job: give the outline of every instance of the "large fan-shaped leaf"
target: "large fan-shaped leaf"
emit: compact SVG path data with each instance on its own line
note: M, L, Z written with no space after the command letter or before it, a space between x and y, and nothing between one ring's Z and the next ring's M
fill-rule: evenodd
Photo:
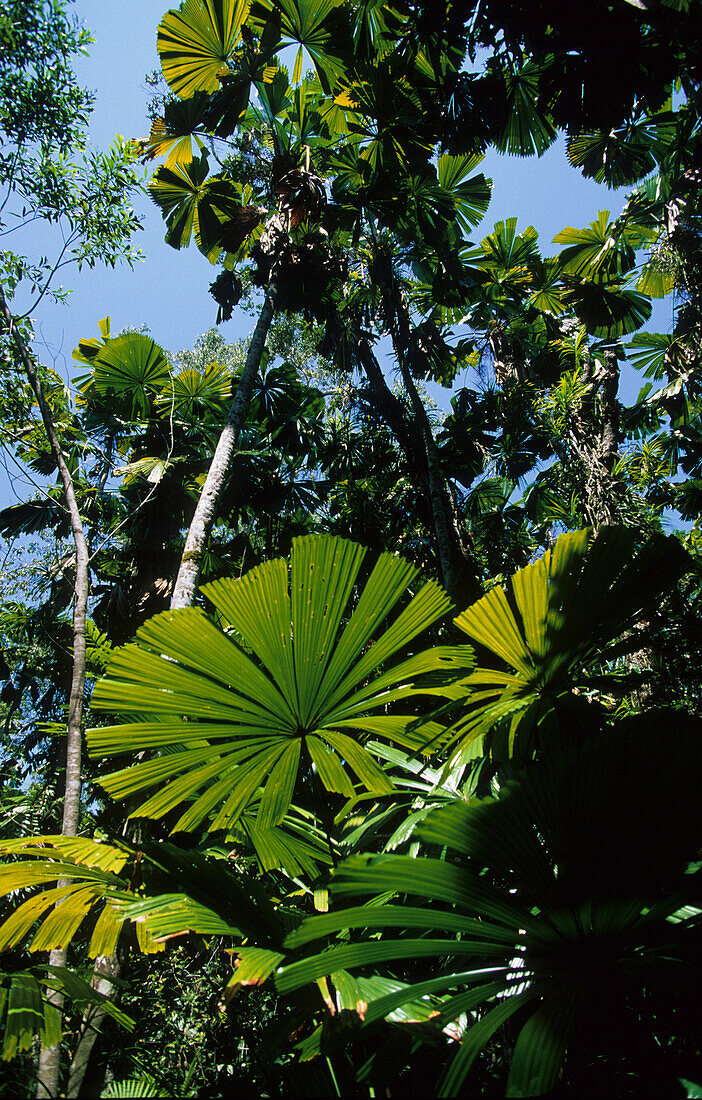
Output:
M107 341L99 350L93 360L93 370L91 384L95 391L102 396L117 395L126 399L133 415L146 415L151 407L151 403L170 377L170 366L162 349L148 336L136 333L128 333Z
M194 160L193 140L199 150L203 150L203 143L197 132L204 133L209 97L204 93L199 93L185 101L176 100L166 104L163 117L156 118L153 123L151 133L144 149L144 160L167 155L166 167L177 165L185 167Z
M158 29L157 46L165 79L176 94L185 99L198 91L211 92L218 90L221 72L228 70L228 63L239 37L248 12L250 0L185 0L180 9L167 11Z
M481 265L492 265L505 271L517 270L523 268L539 258L537 243L538 235L533 226L528 226L521 234L517 233L517 217L495 223L494 231L481 241L481 252L470 253L468 259L481 261Z
M198 247L213 263L221 252L230 223L249 214L251 224L244 227L241 237L235 245L227 242L227 250L235 251L246 237L260 222L260 215L242 206L241 195L228 180L217 177L208 178L208 158L204 154L187 165L175 165L171 168L161 166L148 186L153 201L161 208L167 227L166 241L177 250L187 245L194 234Z
M609 220L609 210L599 211L597 220L591 223L588 228L579 229L569 226L556 235L553 242L569 246L560 253L559 260L564 272L592 280L622 275L630 270L634 264L634 252L625 233L617 229Z
M159 614L138 632L136 642L118 651L93 696L93 707L140 716L126 725L89 730L91 752L109 754L170 747L176 750L105 777L100 783L117 798L155 787L157 792L134 814L159 817L186 801L190 804L176 824L177 829L191 829L208 817L212 829L229 828L259 796L258 824L265 830L280 824L289 807L300 766L312 767L327 790L354 795L350 769L365 789L378 794L392 791L392 783L363 744L367 716L373 733L415 748L422 739L405 731L413 722L412 712L388 714L391 705L410 698L431 673L426 690L441 697L446 678L470 668L469 647L441 647L414 655L381 672L383 666L447 611L449 600L434 582L426 582L383 632L378 633L417 576L417 569L392 554L380 555L347 622L342 626L366 551L351 542L329 537L295 539L289 566L283 559L261 565L239 580L215 581L202 589L232 633L227 636L197 608ZM162 716L160 721L143 720L149 713Z
M532 264L532 277L534 289L527 303L541 312L546 312L558 316L564 312L566 308L563 298L562 269L558 260L552 259L547 259L543 261L537 261Z
M251 7L250 24L264 35L264 41L273 53L279 48L295 44L299 46L291 81L296 84L302 76L304 50L312 60L324 90L329 93L333 84L344 71L344 53L350 46L350 25L346 15L344 0L255 0Z
M14 538L21 534L32 534L49 529L55 529L62 525L65 529L66 512L59 501L50 495L6 507L0 511L0 533L7 539Z
M41 891L20 904L0 926L0 951L13 948L31 937L29 951L47 950L70 943L86 920L94 921L88 951L90 957L110 955L115 949L125 921L133 921L140 950L151 953L163 950L163 941L176 934L188 932L255 937L258 943L280 945L285 932L268 898L256 881L231 867L226 858L208 858L197 852L184 852L169 845L142 842L137 852L124 845L109 845L80 838L47 836L0 843L0 854L15 860L0 865L0 895L38 887ZM136 867L142 889L133 888ZM162 894L164 883L177 893ZM156 890L147 893L156 879Z
M571 164L582 169L583 174L613 188L633 184L654 170L660 158L664 155L670 141L675 135L676 124L673 112L666 112L614 130L580 134L568 138L567 154Z
M517 72L506 76L506 122L502 133L495 143L500 151L519 156L542 155L552 144L556 137L556 131L549 118L540 105L538 99L538 87L540 68L536 63L529 61Z
M499 1026L517 1011L521 1013L507 1096L541 1096L555 1084L566 1049L577 1044L586 1057L600 1054L602 996L607 996L606 1027L623 1027L628 1012L638 1012L641 1027L658 1035L655 995L647 1012L647 996L670 983L679 996L700 995L700 977L694 962L698 954L702 912L696 905L700 870L690 875L688 860L696 858L702 811L695 791L702 754L700 722L668 711L636 716L602 741L587 744L547 766L532 767L503 788L499 800L457 802L434 811L416 830L427 843L457 852L456 861L392 856L352 857L340 865L332 878L332 896L375 900L305 920L285 941L291 951L336 932L343 935L321 952L289 963L275 977L281 993L327 977L334 984L339 970L367 968L413 958L415 981L367 991L359 1013L368 1025L422 999L437 1029L460 1026L460 1014L469 1013L469 1023L437 1091L438 1096L460 1095L473 1062ZM395 928L399 935L349 939L347 931L361 928L372 934ZM440 976L420 960L442 957ZM364 979L346 974L339 990ZM390 892L401 897L379 904ZM661 756L662 738L669 749Z
M657 536L639 547L636 534L621 528L603 528L593 540L591 530L562 535L540 560L515 574L509 581L509 595L501 588L495 588L455 619L458 627L508 666L509 670L478 668L465 682L469 710L456 722L456 736L465 747L505 719L510 717L512 737L521 728L531 732L533 723L544 721L558 703L585 682L582 671L602 655L602 648L622 634L647 607L655 606L691 565L677 539Z
M33 932L29 951L44 951L69 944L85 920L98 913L88 948L88 956L109 955L114 951L125 919L124 905L135 898L127 880L119 877L129 857L129 852L114 846L77 838L47 836L0 843L0 854L20 857L17 861L0 865L0 893L7 895L26 887L44 887L42 891L20 904L0 926L0 951L19 945ZM142 938L140 942L143 950L159 950Z
M670 334L650 333L635 334L627 348L628 358L649 378L661 379L665 377L667 364L672 365L675 361L676 351L679 355L679 349L674 336Z
M662 269L654 258L640 267L640 273L635 285L637 291L654 298L662 298L672 293L675 288L675 276L670 272Z
M165 1097L167 1094L162 1090L149 1078L145 1076L118 1081L112 1081L101 1094L103 1100L144 1100L151 1098Z
M628 290L616 285L606 286L588 282L566 285L564 298L575 310L590 334L606 340L612 340L635 331L643 326L650 318L652 311L652 304L650 298L633 290Z
M213 362L202 370L187 368L172 377L169 386L165 388L157 402L163 410L172 410L179 419L194 425L201 425L204 420L220 414L230 404L234 381L231 370L226 366Z
M438 160L437 169L440 188L449 194L455 210L455 217L464 232L469 233L472 228L480 222L488 207L491 195L491 182L483 174L471 175L474 169L482 160L482 156L457 156L441 155Z

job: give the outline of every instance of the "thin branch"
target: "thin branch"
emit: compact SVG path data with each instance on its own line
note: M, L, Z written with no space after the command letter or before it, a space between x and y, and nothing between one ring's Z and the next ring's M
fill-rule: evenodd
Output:
M17 321L27 318L36 308L48 291L52 278L60 267L72 261L63 261L63 257L69 247L79 235L79 231L77 227L70 233L66 239L56 262L48 274L45 284L37 298L26 312L16 317Z

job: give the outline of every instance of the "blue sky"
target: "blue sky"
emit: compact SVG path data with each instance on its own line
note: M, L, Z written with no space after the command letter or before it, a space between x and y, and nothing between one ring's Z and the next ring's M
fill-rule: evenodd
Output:
M43 301L35 314L36 352L66 378L74 371L71 354L80 337L97 335L97 322L110 314L113 333L127 326L147 325L155 340L171 352L192 346L198 336L214 324L217 309L207 290L217 271L194 247L177 252L163 242L163 223L159 211L144 194L135 202L145 227L136 240L146 259L131 270L125 265L115 269L65 270L63 284L72 291L65 306ZM143 137L150 131L145 109L150 94L144 75L157 68L156 29L167 7L163 0L75 0L74 11L90 28L95 39L86 58L80 59L76 67L79 82L97 93L89 140L97 147L107 147L118 133L126 137ZM520 159L490 153L480 167L494 182L493 197L486 218L474 232L475 241L490 232L495 221L517 214L520 228L532 223L539 232L542 250L547 253L554 235L566 225L584 226L603 208L618 212L624 197L586 180L568 165L562 139L541 158ZM247 335L253 323L247 314L236 314L221 330L228 341ZM650 328L668 330L672 321L672 305L668 302L658 305ZM47 250L49 237L44 226L25 247ZM622 395L632 401L639 384L630 374L623 382Z
M37 316L37 338L60 370L70 369L72 350L80 337L96 334L98 319L111 314L113 331L146 323L157 341L171 351L192 345L196 338L215 322L216 307L207 290L217 271L193 247L177 252L164 244L161 214L145 195L137 203L145 228L136 238L146 258L131 271L126 265L115 270L65 271L65 285L73 289L67 306L43 305ZM90 131L92 144L108 146L117 132L128 138L147 134L146 104L150 93L143 76L159 66L155 46L157 25L166 9L163 0L76 0L75 13L89 25L95 39L88 56L76 66L80 83L96 91L97 99ZM525 160L489 153L481 169L494 180L493 200L484 221L475 232L475 240L491 230L495 221L517 214L520 227L533 224L539 232L543 251L547 251L554 235L566 225L584 226L601 208L620 209L622 198L585 179L567 165L562 140L540 159ZM221 329L229 340L245 335L253 323L248 315L236 316ZM663 324L671 309L664 309Z

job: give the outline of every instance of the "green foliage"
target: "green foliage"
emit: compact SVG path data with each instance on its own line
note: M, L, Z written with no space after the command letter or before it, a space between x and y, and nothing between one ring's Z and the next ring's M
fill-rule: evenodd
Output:
M454 758L474 750L474 743L495 727L501 727L506 737L506 751L527 757L552 737L554 725L561 730L570 722L573 736L582 722L583 697L598 691L630 690L630 684L618 685L614 669L602 679L596 673L610 657L627 652L619 641L626 631L650 611L692 565L677 541L659 536L642 545L633 532L609 527L595 535L588 529L559 537L551 551L510 578L507 592L498 586L456 618L456 625L494 658L496 667L479 668L465 680L467 709L456 724ZM634 636L629 644L635 649L640 644Z
M3 1031L2 1061L10 1061L18 1055L31 1049L37 1037L49 1045L60 1043L62 1034L60 1013L50 997L50 993L59 991L69 998L74 1007L82 1008L88 1005L99 1005L126 1030L134 1029L134 1021L76 974L65 968L50 966L43 975L36 970L0 974L0 1025Z
M429 844L457 853L448 859L358 855L338 867L333 880L334 897L410 897L414 904L378 902L311 918L287 938L291 949L345 929L362 927L371 933L394 927L400 934L329 946L328 950L285 966L275 977L279 989L286 992L326 975L343 990L341 971L392 961L402 974L404 961L441 958L441 976L404 980L398 989L372 999L363 984L366 1004L359 1013L366 1026L419 999L430 1006L435 1029L460 1028L461 1042L439 1083L438 1096L460 1095L472 1064L506 1020L518 1016L507 1096L543 1096L556 1085L566 1050L594 1066L603 1048L611 1053L611 1076L600 1080L606 1089L616 1088L618 1044L630 1044L632 1027L644 1037L661 1026L667 1035L678 1026L674 1014L661 1018L671 985L687 996L697 984L690 961L697 956L700 912L696 906L698 865L688 863L696 851L700 810L694 792L700 747L698 724L671 712L628 720L617 732L571 752L551 764L519 774L502 788L499 798L457 804L435 811L416 831ZM652 1073L658 1088L669 1089L676 1070L663 1056L646 1067L625 1061L621 1072L636 1074L641 1087ZM675 727L675 747L661 772L657 746L672 721Z
M417 570L389 553L379 557L348 619L344 621L365 552L347 541L326 537L294 540L290 568L283 559L255 568L244 579L215 581L202 589L218 613L225 634L197 608L167 613L141 628L136 643L115 654L107 674L94 691L92 707L140 716L123 726L95 728L88 733L91 751L102 755L128 752L137 735L142 749L172 746L175 751L101 778L101 786L113 796L123 797L167 781L134 815L160 817L187 800L190 804L173 828L191 830L209 817L211 830L231 828L262 786L257 823L262 830L281 824L292 801L300 768L313 770L325 790L353 797L356 791L346 767L354 770L362 788L376 794L392 791L392 784L363 745L363 735L370 732L414 749L423 742L405 731L413 723L413 714L386 714L386 706L414 695L426 683L426 692L442 696L441 677L471 664L467 647L442 647L410 657L381 672L386 662L403 650L447 610L449 601L434 581L425 583L383 632L379 630L417 576Z
M73 57L85 53L90 33L68 14L68 4L60 0L47 4L40 0L9 0L4 13L11 31L0 52L0 133L3 137L0 170L4 185L0 211L0 229L15 234L38 217L63 230L56 244L56 258L39 257L31 260L20 252L0 252L3 285L11 295L20 282L40 293L65 297L65 291L53 291L50 284L55 273L68 264L94 266L97 261L114 265L120 258L132 263L140 256L131 246L131 237L140 226L129 201L139 183L135 146L117 136L109 151L87 150L87 129L94 96L77 85L71 66Z
M129 802L130 826L109 798L90 801L82 823L97 839L55 837L55 747L63 736L72 644L68 622L73 558L59 540L67 529L57 490L3 510L0 525L7 537L47 536L35 569L7 598L0 616L4 777L19 773L0 798L4 893L0 938L7 951L6 1051L60 1037L43 995L60 987L25 970L19 952L70 945L70 960L118 950L127 976L119 991L139 1025L132 1041L100 1036L110 1095L189 1095L194 1090L290 1095L392 1093L442 1076L441 1094L542 1095L561 1090L599 1095L667 1094L700 1078L700 1044L680 1002L699 996L698 776L699 708L699 578L677 540L657 535L672 506L693 528L684 541L697 554L702 456L696 364L699 357L698 93L693 8L683 0L651 7L578 0L568 17L543 2L423 5L315 0L188 0L162 18L157 43L168 88L147 141L85 154L90 96L75 86L69 59L88 42L61 4L11 1L0 17L0 121L9 226L23 208L64 229L65 250L55 262L0 256L3 285L51 293L50 276L65 263L130 258L135 157L162 158L149 187L175 249L194 243L221 270L211 284L223 320L259 286L275 292L277 315L256 375L205 559L204 609L166 612L184 537L247 353L210 330L193 351L170 357L143 332L112 336L108 317L73 355L88 368L75 395L50 371L42 375L89 537L95 597L87 633L95 708L124 719L88 732L99 789ZM466 241L487 210L491 185L476 169L488 145L515 155L542 155L563 128L571 163L613 188L643 180L620 215L557 234L558 255L542 254L535 230L510 218ZM33 401L13 379L8 346L0 356L6 407L4 434L30 469L49 478L55 469ZM488 593L446 624L450 602L433 579L464 568ZM673 336L638 332L674 282L687 300ZM658 383L627 409L617 384L624 357ZM444 420L416 379L451 383L464 379ZM380 360L390 346L403 383L390 389ZM126 756L124 768L104 777L103 756ZM678 77L687 100L673 112L669 92ZM455 642L451 629L465 631L479 653ZM290 76L277 53L297 49ZM349 536L373 547L372 566Z
M241 33L241 29L249 8L249 0L205 0L204 5L196 0L186 0L180 9L167 12L159 26L157 44L165 78L173 90L183 99L197 91L213 92L219 87L221 71L225 70Z

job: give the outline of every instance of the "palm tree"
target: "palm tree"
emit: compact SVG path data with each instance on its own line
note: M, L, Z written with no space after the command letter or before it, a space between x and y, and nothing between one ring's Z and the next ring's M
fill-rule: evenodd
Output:
M655 1096L672 1094L679 1076L695 1073L689 1046L682 1058L674 1038L687 1033L692 1020L680 1020L681 1007L698 989L700 914L696 904L699 870L695 860L701 812L694 792L700 748L699 722L667 711L625 720L601 742L597 740L503 784L497 798L452 804L434 811L414 832L437 853L432 856L384 855L351 857L336 869L331 889L334 897L375 900L308 919L287 937L286 946L294 952L323 937L333 937L325 951L287 963L275 976L279 991L288 992L329 975L330 1003L357 1016L365 1029L382 1019L421 1024L443 1042L449 1059L436 1093L443 1097L462 1095L473 1064L501 1027L511 1020L516 1038L511 1055L506 1096L549 1096L561 1077L578 1093ZM662 763L658 747L671 721L676 732ZM392 978L367 976L386 964L392 965ZM366 929L366 935L349 942L348 930Z

